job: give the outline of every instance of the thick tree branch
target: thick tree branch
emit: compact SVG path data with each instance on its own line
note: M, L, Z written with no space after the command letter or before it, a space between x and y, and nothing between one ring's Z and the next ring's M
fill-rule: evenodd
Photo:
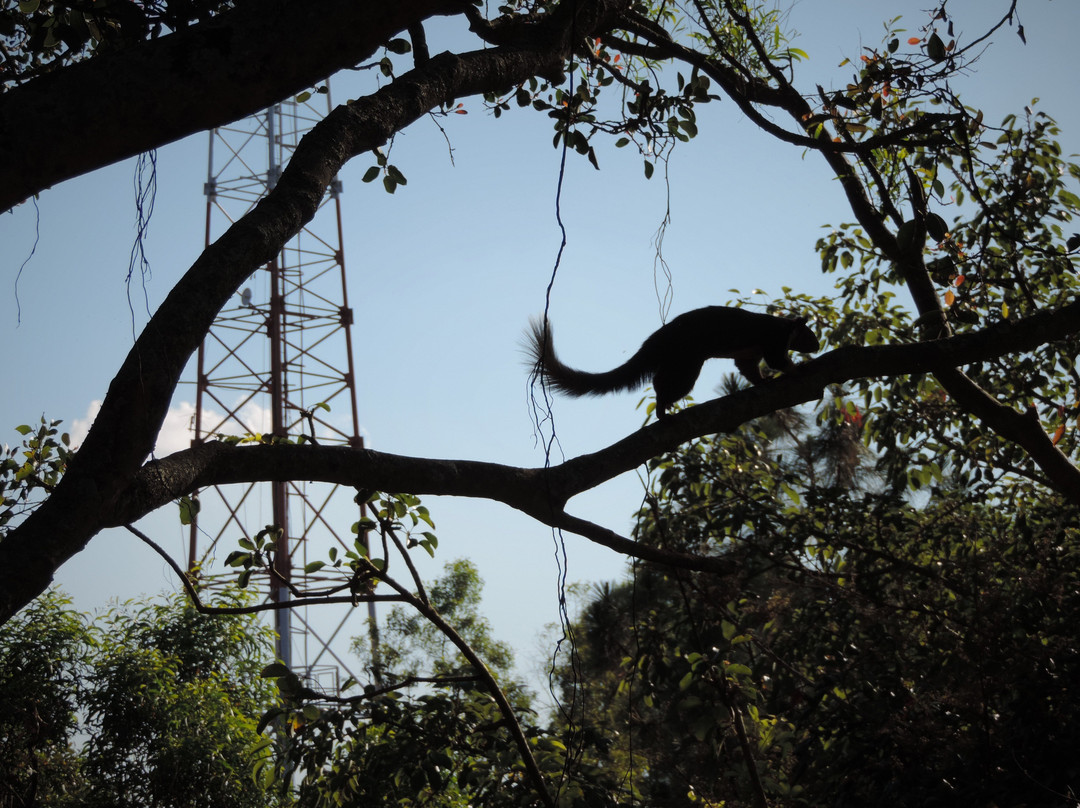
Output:
M242 4L207 22L114 53L98 56L40 77L0 96L0 212L59 182L195 133L240 119L310 87L334 73L365 60L393 35L431 16L458 13L463 9L463 0L396 0L392 2L357 2L353 0L324 0L315 11L306 0L266 0Z
M985 425L1002 437L1022 447L1031 459L1049 479L1051 485L1074 501L1080 504L1080 484L1077 480L1077 469L1052 441L1043 428L1034 409L1022 413L997 401L960 370L953 368L944 368L936 371L934 375L948 394L966 411L976 416Z
M241 482L304 479L386 491L485 498L505 503L553 527L562 528L626 554L670 565L722 571L718 561L651 550L565 512L565 504L573 497L690 440L713 433L728 432L749 421L783 408L816 400L828 386L859 378L931 373L951 379L960 373L955 368L1011 353L1028 351L1080 331L1080 300L1053 312L1044 312L1022 320L1001 323L977 332L942 340L901 345L840 348L804 364L777 380L693 407L644 428L603 449L551 467L529 469L476 461L415 458L357 449L300 444L241 446L222 443L205 444L147 464L136 474L111 515L112 524L125 524L198 488ZM1080 503L1080 473L1053 444L1037 422L981 393L985 400L958 397L958 403L986 420L988 426L1025 449L1058 490Z
M47 587L56 568L80 549L111 517L117 497L126 489L152 448L183 368L208 331L215 316L251 273L271 259L314 215L327 186L349 158L384 144L392 135L436 107L455 98L504 89L536 76L557 73L577 37L590 33L587 28L562 37L554 50L496 48L457 55L442 53L373 94L336 109L304 138L274 190L203 253L156 311L113 380L91 430L55 493L0 545L0 624ZM600 25L619 0L598 0L587 5L596 11L591 19ZM575 25L583 21L580 12L572 18Z

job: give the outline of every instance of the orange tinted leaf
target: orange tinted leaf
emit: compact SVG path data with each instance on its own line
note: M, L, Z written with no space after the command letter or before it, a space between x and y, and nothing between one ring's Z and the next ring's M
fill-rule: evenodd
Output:
M1066 428L1065 424L1061 424L1056 430L1052 439L1052 444L1056 446L1063 436L1065 432Z
M951 306L955 300L955 294L950 290L945 293L944 297L944 301L946 306Z
M910 45L916 45L921 42L921 38L917 37L910 37L907 42Z

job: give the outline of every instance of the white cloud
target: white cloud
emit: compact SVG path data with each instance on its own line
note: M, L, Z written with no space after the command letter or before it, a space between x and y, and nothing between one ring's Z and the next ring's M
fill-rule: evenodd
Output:
M90 403L85 418L77 418L73 419L70 430L71 444L74 448L80 446L87 434L102 404L101 400L95 400Z
M158 436L154 455L162 457L190 447L194 432L195 404L182 400L170 407ZM241 408L239 416L243 425L231 419L222 424L223 414L213 410L204 410L202 423L204 428L213 428L218 434L243 435L249 429L254 432L270 432L271 418L269 409L250 401ZM70 431L72 445L77 448L85 438L101 406L100 399L90 402L85 417L73 419Z
M189 402L184 401L170 408L167 414L158 436L155 451L155 456L162 457L190 447L194 432L195 405Z

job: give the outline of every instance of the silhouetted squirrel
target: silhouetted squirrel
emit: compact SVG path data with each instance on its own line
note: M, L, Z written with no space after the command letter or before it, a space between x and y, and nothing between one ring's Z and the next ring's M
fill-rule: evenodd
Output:
M603 394L636 388L651 378L656 397L657 417L664 417L668 408L691 391L705 361L710 358L732 358L741 374L756 385L764 382L758 363L763 359L774 370L789 370L793 367L788 351L811 352L819 351L819 341L803 319L789 319L724 306L709 306L681 314L649 336L638 351L624 364L608 372L590 373L570 368L559 360L553 348L551 326L538 319L532 321L526 344L535 367L541 367L552 389L574 397Z

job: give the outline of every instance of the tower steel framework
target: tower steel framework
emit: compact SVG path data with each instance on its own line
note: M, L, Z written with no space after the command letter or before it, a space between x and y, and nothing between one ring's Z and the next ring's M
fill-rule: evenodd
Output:
M193 444L228 436L271 435L279 439L314 438L318 443L361 447L351 332L353 317L347 298L339 181L335 180L315 217L270 263L254 273L238 298L220 312L198 352ZM349 488L289 481L212 487L199 492L200 509L191 525L188 564L212 584L223 579L223 561L241 536L248 538L270 524L282 529L274 560L274 574L253 575L248 587L258 587L261 596L281 603L290 599L289 584L305 590L319 583L304 571L310 560L325 558L329 546L352 547L351 527L360 513ZM315 94L308 100L283 103L233 125L210 132L205 243L210 243L273 188L302 136L324 116L314 107L323 97ZM333 648L349 617L309 619L307 610L287 608L274 611L280 660L325 689L336 689L339 672L349 667Z

